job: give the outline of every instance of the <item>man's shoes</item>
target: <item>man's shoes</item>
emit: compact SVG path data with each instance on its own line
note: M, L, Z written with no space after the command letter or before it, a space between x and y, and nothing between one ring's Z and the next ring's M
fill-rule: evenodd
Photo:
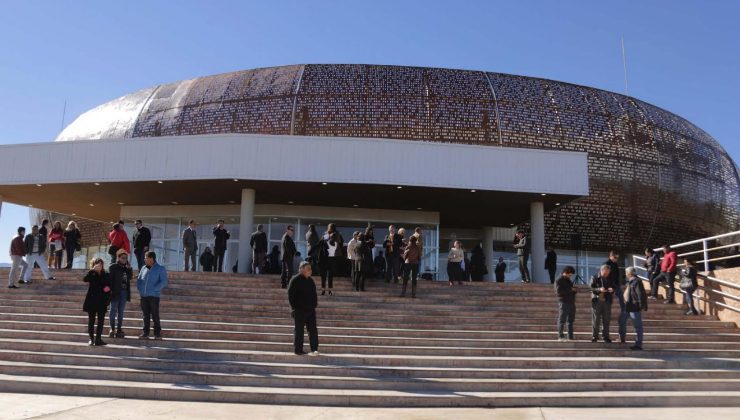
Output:
M648 296L648 299L651 300L657 300L657 297L650 295L652 296Z
M57 279L53 276L52 276L47 279L48 280L55 280Z
M88 342L88 346L95 346L95 341L94 339L90 339Z
M107 344L100 338L96 338L95 342L95 346L106 346Z
M307 353L303 351L295 351L294 354L300 356L306 355Z
M626 343L626 338L624 337L620 337L620 343Z
M642 347L637 345L633 345L633 346L629 348L632 350L642 350Z
M108 336L110 337L108 338L114 338L115 336L115 330L111 328L111 329Z
M560 342L566 342L567 340L567 338L565 337L559 337L558 340Z
M310 356L318 356L320 355L319 351L315 350L317 351L313 351L307 354Z
M22 279L17 282L20 284L27 284L31 282L24 279Z
M606 343L610 343L613 341L609 338L604 338L604 342Z
M570 341L575 341L575 340L574 336L569 336L567 340Z
M164 338L160 335L155 335L154 338L155 341L162 341L163 339Z
M16 289L19 287L14 284L11 285L9 285L8 288L12 289Z
M662 303L666 304L675 304L675 301L673 300L667 300Z
M149 335L145 333L141 333L143 334L139 335L138 339L144 340L148 340L149 339Z
M120 329L118 329L115 334L115 338L125 338L125 336L124 332Z
M326 293L326 290L322 290L321 294L323 297Z
M595 337L594 336L591 340L592 343L594 343L598 341L599 340Z
M690 310L687 313L686 311L686 315L698 315L698 313Z

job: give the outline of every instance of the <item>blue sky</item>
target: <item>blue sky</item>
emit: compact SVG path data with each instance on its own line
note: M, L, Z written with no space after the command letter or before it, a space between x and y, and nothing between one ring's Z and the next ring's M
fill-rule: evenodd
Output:
M629 94L685 117L716 137L736 161L740 158L740 84L737 79L740 68L740 1L630 1L608 2L580 1L319 1L143 1L107 2L17 1L0 0L0 144L53 140L62 127L62 108L67 100L66 124L87 109L127 93L156 84L234 70L298 63L366 63L428 66L484 70L549 78L621 92L625 90L619 37L624 37L627 55ZM28 224L27 208L4 204L0 217L0 242L10 239L19 224ZM0 262L7 262L8 256L1 252Z

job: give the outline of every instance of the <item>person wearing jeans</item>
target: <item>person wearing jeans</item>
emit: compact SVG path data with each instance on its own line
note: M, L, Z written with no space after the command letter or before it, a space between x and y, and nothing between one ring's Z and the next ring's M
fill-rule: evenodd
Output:
M616 295L620 308L620 312L618 320L618 329L620 340L622 343L626 342L626 324L628 316L625 310L625 302L623 296L623 288L620 273L620 268L618 263L619 259L619 254L613 250L609 254L609 259L604 263L610 267L610 271L609 278Z
M125 335L122 329L125 308L128 301L130 301L130 285L132 278L132 268L129 262L127 252L123 249L119 249L116 255L117 261L109 267L109 272L111 279L111 296L110 319L110 330L109 337L124 338Z
M692 261L688 259L684 259L683 267L681 270L681 281L680 285L685 294L688 310L687 315L698 315L699 313L695 306L693 293L698 289L697 271Z
M167 286L168 282L166 268L156 263L156 254L152 251L145 253L145 267L139 272L137 280L137 288L139 292L141 300L141 307L143 314L143 331L139 338L148 340L150 331L150 317L154 324L154 336L155 340L162 340L159 307L161 290Z
M23 278L24 279L18 282L26 283L30 283L34 264L37 264L40 268L45 278L49 280L54 280L55 278L50 274L45 255L47 244L47 234L41 233L38 226L34 225L32 228L32 233L27 235L24 240L26 251L26 262L27 266Z
M8 281L8 288L15 289L19 287L14 284L16 279L22 280L24 278L26 270L28 269L27 265L23 258L26 254L26 249L24 241L24 236L26 231L24 227L19 227L17 230L17 236L11 241L10 252L11 261L12 263ZM20 276L18 272L20 267Z
M663 249L664 253L664 257L661 261L660 266L661 273L654 278L651 287L651 294L653 298L657 298L657 293L658 285L662 282L666 282L666 286L668 287L668 291L665 303L669 304L671 303L675 303L674 297L675 285L674 283L676 274L677 258L676 252L668 245L664 245Z
M647 302L647 294L641 280L636 275L636 269L633 267L628 267L625 271L627 282L623 295L625 303L625 310L629 317L632 321L636 331L636 340L634 346L631 347L632 350L642 350L643 340L643 328L641 312L647 311L648 307Z
M599 327L601 327L603 341L607 343L611 343L609 333L611 314L611 307L614 290L609 279L610 271L610 267L606 264L601 266L599 272L593 276L591 281L592 303L592 342L597 342L599 335Z

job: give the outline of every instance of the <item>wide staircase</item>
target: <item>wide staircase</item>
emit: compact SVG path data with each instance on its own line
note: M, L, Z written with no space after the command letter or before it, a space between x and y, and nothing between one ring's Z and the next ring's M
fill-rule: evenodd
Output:
M559 342L555 333L557 305L551 285L470 283L450 288L443 282L420 281L417 299L399 298L400 286L371 280L366 293L352 292L347 279L338 279L334 296L319 296L320 357L297 356L292 353L292 324L285 294L275 276L256 277L226 274L170 273L170 284L163 294L161 306L164 341L138 341L141 323L137 292L126 310L125 339L107 339L107 347L87 347L86 314L80 311L86 290L81 271L56 271L57 281L42 280L36 269L33 283L17 289L0 288L0 392L13 392L150 399L308 405L409 407L416 406L730 406L740 402L740 336L735 324L703 316L686 316L684 307L653 302L645 316L645 351L632 351L633 328L625 345L617 341L615 304L611 344L590 342L590 294L580 285L575 342ZM7 269L0 272L7 279Z

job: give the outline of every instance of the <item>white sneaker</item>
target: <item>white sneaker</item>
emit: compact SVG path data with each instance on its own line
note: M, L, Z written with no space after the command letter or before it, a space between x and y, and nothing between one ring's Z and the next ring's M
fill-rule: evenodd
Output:
M564 337L560 338L558 338L559 343L560 342L564 342L568 341L568 339Z
M320 355L319 351L314 351L307 354L310 356L318 356Z

